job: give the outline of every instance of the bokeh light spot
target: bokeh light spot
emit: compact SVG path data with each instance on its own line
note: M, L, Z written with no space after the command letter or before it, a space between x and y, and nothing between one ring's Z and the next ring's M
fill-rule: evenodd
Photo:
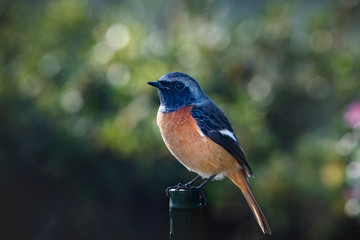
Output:
M346 174L348 178L355 180L355 179L359 179L360 177L360 162L354 161L353 161L349 163L346 168Z
M89 120L83 117L74 117L69 120L66 127L68 132L73 136L79 138L85 137L88 134L89 130Z
M274 21L269 21L264 23L264 27L262 30L262 34L264 38L275 43L276 43L280 42L281 38L283 38L286 34L286 29L282 22L278 20L272 20Z
M196 45L190 44L185 44L187 45L183 45L179 50L177 54L178 60L180 64L186 67L192 67L198 63L200 59L200 52L197 47Z
M325 99L323 98L327 97L330 91L330 87L326 79L322 77L318 76L317 76L309 80L306 86L307 94L312 98L318 100Z
M246 21L242 21L237 27L235 31L236 33L236 37L239 42L242 46L248 46L252 44L257 40L260 35L261 31L261 26L260 24L255 22L256 21L248 20L244 20Z
M230 43L230 35L226 28L222 26L215 24L209 23L201 26L198 33L199 39L201 39L203 44L209 48L215 50L220 51L226 48Z
M110 61L113 57L114 56L114 52L106 42L98 42L92 49L92 61L98 64L105 64Z
M270 84L269 80L259 76L256 76L252 78L248 85L248 90L249 94L254 101L258 102L262 102L267 99L267 98L271 92L272 88L271 84Z
M323 183L328 187L336 187L340 185L343 181L344 175L343 166L342 168L341 164L333 162L329 162L329 163L324 164L320 170L320 176Z
M359 200L354 198L350 198L346 203L344 209L345 214L350 217L356 217L360 212L360 207Z
M328 51L332 47L333 43L333 38L332 34L328 31L324 30L317 30L313 32L312 32L309 39L310 43L311 46L314 51L321 53Z
M118 50L122 49L126 47L130 40L130 35L129 31L127 27L120 23L117 23L113 25L109 27L109 28L106 32L106 40L110 47L114 49L114 50Z
M120 87L125 85L129 82L131 75L130 69L129 68L125 63L115 62L110 65L107 71L107 79L110 84L116 87Z
M336 145L335 148L336 153L342 156L344 156L348 155L357 144L358 143L358 139L356 135L353 133L346 133Z
M34 97L40 93L42 91L43 87L43 83L39 76L38 76L34 74L30 74L19 82L19 87L22 92L25 95L30 97Z
M157 31L150 34L146 41L146 46L149 51L154 54L158 56L160 56L166 54L169 50L169 45L167 41L165 41L166 37L164 34L158 31Z
M46 54L39 60L38 64L38 68L41 75L45 77L52 77L56 75L61 70L61 66L59 61L54 55L50 54Z
M80 92L76 90L68 90L63 93L61 97L61 103L65 111L71 113L75 113L79 111L83 106L83 98Z
M145 96L138 96L125 107L122 110L118 116L117 121L120 125L121 127L121 123L125 124L126 126L126 131L131 132L137 125L140 121L148 115L150 110L149 105L149 99ZM123 117L126 116L126 118Z
M349 126L353 128L354 128L360 125L360 101L356 101L351 103L346 107L346 108L344 116L345 121L347 124Z

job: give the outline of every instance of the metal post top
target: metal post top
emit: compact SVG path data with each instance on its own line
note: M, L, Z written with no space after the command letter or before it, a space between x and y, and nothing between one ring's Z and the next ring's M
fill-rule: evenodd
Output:
M201 190L193 189L179 189L173 188L168 191L170 200L169 203L169 207L175 209L187 209L200 208L204 206L206 200L204 195Z

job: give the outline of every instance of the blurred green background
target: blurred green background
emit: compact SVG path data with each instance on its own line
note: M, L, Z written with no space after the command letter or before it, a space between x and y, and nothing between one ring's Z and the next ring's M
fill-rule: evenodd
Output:
M314 1L253 1L129 0L125 1L103 0L1 0L0 8L0 239L167 239L169 230L168 200L164 193L166 187L196 177L174 159L163 144L155 120L159 102L156 91L146 84L171 71L185 72L198 80L208 94L229 117L252 166L255 178L250 179L251 186L272 228L272 239L360 239L360 233L360 35L360 0ZM205 191L209 202L204 211L207 239L271 239L263 236L240 191L228 179L209 184Z

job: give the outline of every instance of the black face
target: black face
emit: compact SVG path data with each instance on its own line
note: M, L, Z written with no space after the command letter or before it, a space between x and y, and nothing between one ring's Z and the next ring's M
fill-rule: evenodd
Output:
M173 82L159 80L159 88L158 86L160 99L161 104L165 107L164 111L169 112L174 111L182 107L188 106L194 103L196 99L195 98L190 90L183 82L179 81L171 81Z

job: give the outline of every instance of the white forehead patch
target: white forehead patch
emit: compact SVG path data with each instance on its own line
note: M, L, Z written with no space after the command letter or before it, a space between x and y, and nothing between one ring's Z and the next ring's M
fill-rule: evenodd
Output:
M224 129L219 131L222 135L228 136L233 139L233 140L237 142L237 140L234 134L234 133L231 132L227 129Z

